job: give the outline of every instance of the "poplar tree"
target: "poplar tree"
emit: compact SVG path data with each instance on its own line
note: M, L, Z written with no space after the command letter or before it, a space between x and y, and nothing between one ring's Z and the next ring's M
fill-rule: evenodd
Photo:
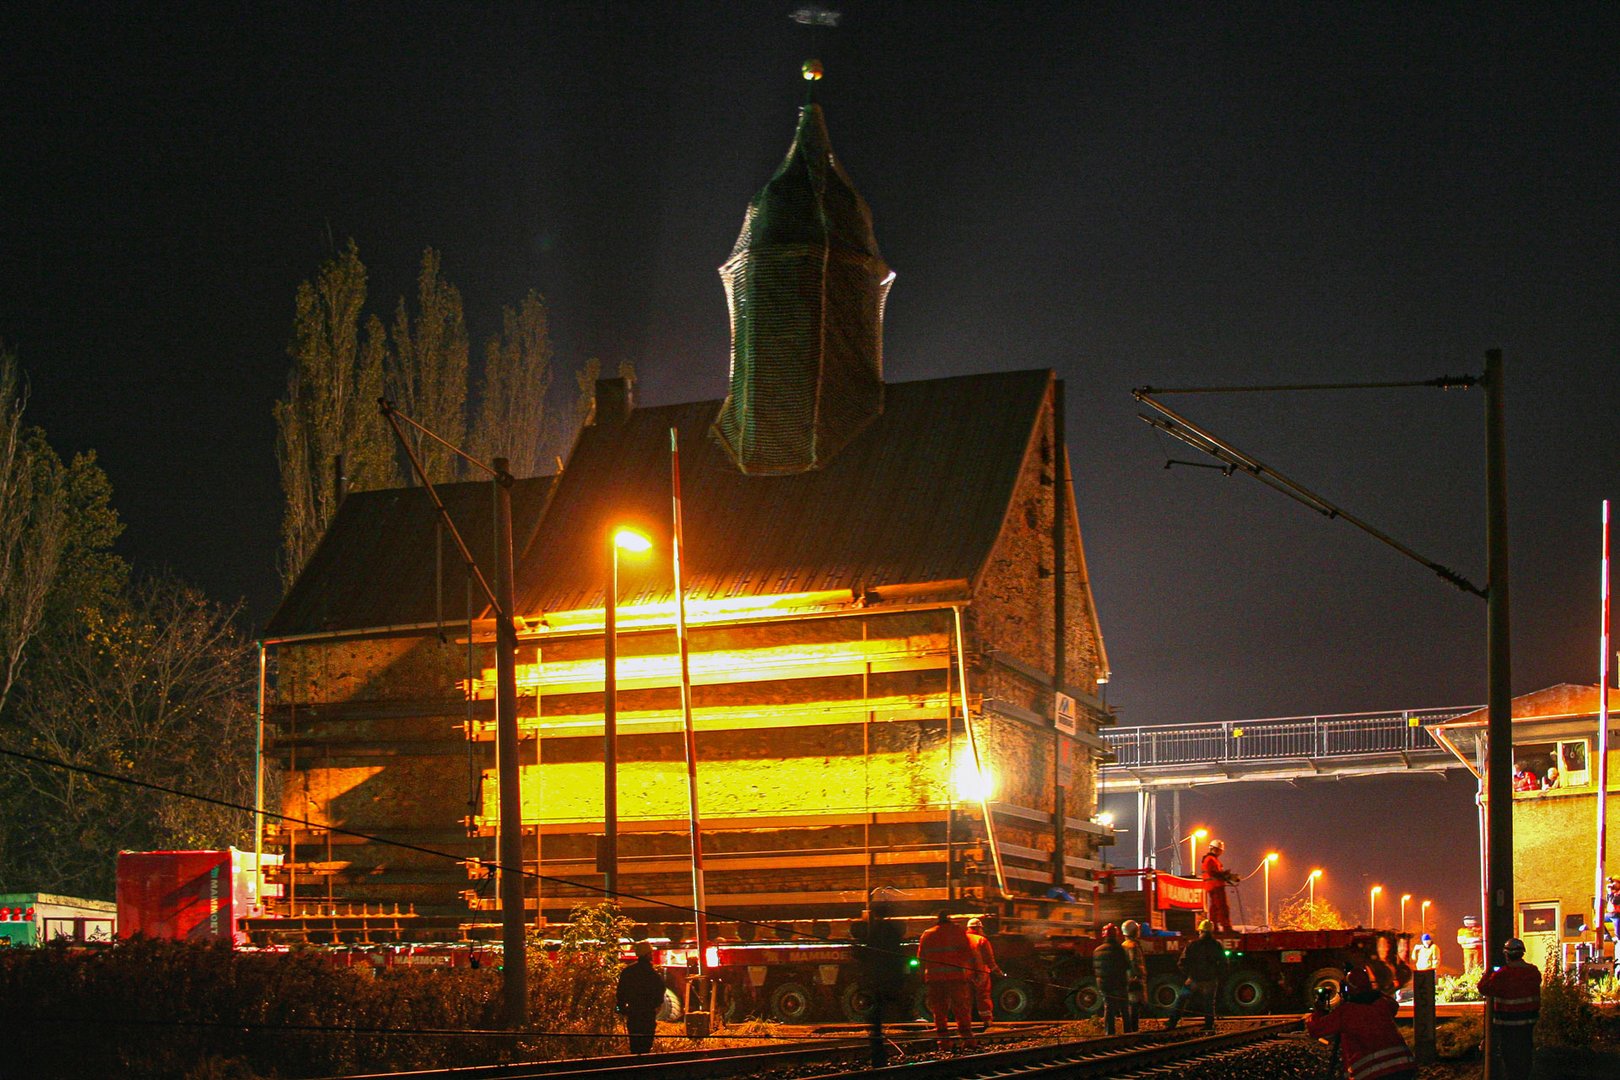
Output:
M504 308L502 333L487 343L476 419L469 434L469 453L486 462L498 456L507 457L512 475L519 477L541 476L549 471L549 455L561 427L546 402L553 380L552 361L553 353L547 312L542 297L531 289L518 309Z
M285 500L280 571L285 589L291 587L337 511L334 470L335 457L342 454L350 488L361 490L391 486L396 480L391 435L376 408L382 392L386 340L379 321L373 318L361 333L368 275L352 238L344 251L323 263L313 281L302 282L297 291L291 355L293 362L286 394L274 407L282 488Z
M423 253L418 280L416 317L412 317L402 297L397 306L387 364L387 380L390 394L402 412L452 446L462 447L466 434L467 373L469 349L460 291L440 277L440 255L429 247ZM442 445L408 428L406 433L429 480L435 483L461 478L463 462Z

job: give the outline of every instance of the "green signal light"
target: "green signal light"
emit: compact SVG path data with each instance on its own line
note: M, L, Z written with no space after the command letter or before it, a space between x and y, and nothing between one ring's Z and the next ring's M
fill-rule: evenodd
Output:
M913 969L920 967L920 959L914 957L908 961L909 967Z

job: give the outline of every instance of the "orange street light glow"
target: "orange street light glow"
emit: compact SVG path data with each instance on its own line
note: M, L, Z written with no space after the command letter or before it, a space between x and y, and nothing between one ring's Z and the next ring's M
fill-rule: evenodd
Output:
M617 548L631 552L647 552L652 546L652 541L642 533L627 527L621 527L614 532L613 541Z

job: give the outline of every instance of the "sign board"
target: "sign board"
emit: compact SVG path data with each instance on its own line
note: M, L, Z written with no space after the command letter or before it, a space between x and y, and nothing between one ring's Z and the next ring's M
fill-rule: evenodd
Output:
M1203 909L1205 900L1205 884L1199 879L1185 878L1162 873L1155 875L1156 887L1156 906L1160 909Z
M1073 735L1077 730L1077 709L1075 700L1070 696L1057 691L1054 695L1054 720L1057 730L1066 734Z

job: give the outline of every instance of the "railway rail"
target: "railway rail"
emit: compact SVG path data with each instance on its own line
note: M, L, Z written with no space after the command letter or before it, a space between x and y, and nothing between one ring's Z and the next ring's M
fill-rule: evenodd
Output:
M1059 1025L1035 1024L996 1028L981 1035L979 1051L945 1054L933 1050L933 1032L893 1031L891 1039L905 1055L902 1064L874 1070L864 1064L868 1048L865 1038L823 1039L770 1048L732 1048L715 1050L431 1070L347 1077L342 1080L519 1080L535 1076L553 1080L718 1080L743 1076L759 1080L853 1080L902 1075L908 1080L963 1080L1053 1077L1076 1078L1118 1077L1205 1060L1275 1038L1300 1027L1299 1016L1223 1020L1215 1033L1157 1028L1132 1034L1077 1039L1055 1035Z

